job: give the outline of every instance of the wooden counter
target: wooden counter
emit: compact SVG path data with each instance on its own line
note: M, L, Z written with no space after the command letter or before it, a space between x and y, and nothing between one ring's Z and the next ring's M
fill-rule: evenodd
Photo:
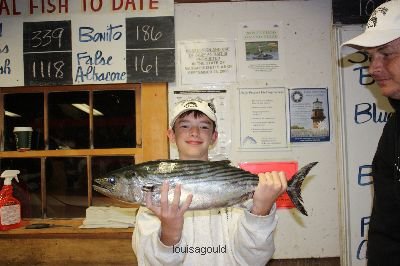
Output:
M23 227L7 231L0 231L0 244L2 252L0 261L2 265L86 265L122 265L138 266L137 260L131 247L131 239L133 228L125 229L109 229L105 228L89 229L80 229L83 219L59 220L50 219L46 220L31 220L23 222ZM333 266L340 265L340 258L317 258L272 260L266 265L271 266ZM69 225L72 227L58 227L42 229L25 229L24 226L32 223L46 223L62 225Z
M123 229L110 229L106 228L86 229L80 229L83 219L59 220L52 219L46 220L42 219L38 220L23 221L23 226L19 228L7 231L0 231L0 244L2 252L1 257L2 265L110 265L137 265L137 261L131 246L131 240L133 228ZM59 225L67 225L71 227L56 227L40 229L25 229L25 226L34 223L47 223Z

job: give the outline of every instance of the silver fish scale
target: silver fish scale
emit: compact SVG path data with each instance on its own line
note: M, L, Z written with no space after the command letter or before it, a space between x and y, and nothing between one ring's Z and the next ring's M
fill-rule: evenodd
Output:
M193 200L190 209L208 209L206 208L229 206L241 202L249 198L258 182L258 176L238 168L229 165L230 161L205 162L207 161L176 161L171 160L167 161L154 161L142 164L136 166L136 173L143 180L147 180L147 185L154 184L152 196L153 203L159 204L160 200L160 186L164 180L169 180L170 185L169 200L172 201L174 192L173 188L178 183L182 184L181 195L181 204L186 199L187 195L192 194ZM140 198L144 197L144 193Z
M135 169L138 176L145 177L153 181L157 181L162 183L162 181L167 179L169 180L174 179L191 181L197 179L205 180L203 179L216 180L226 180L233 181L232 178L237 178L254 180L258 181L258 176L250 173L239 168L229 165L230 161L218 161L214 162L200 161L178 161L170 160L168 161L154 161L137 165Z

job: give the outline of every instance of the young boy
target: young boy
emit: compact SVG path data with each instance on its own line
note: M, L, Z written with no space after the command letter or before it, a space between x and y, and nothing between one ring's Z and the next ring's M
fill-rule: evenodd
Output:
M136 218L136 226L133 234L132 245L138 261L138 265L261 265L265 265L272 256L274 252L273 232L277 223L277 219L275 202L278 196L285 192L287 187L286 177L283 172L259 173L259 183L255 190L253 199L246 202L246 209L232 207L197 211L186 211L191 203L193 195L188 196L183 204L179 207L179 202L181 191L180 185L175 186L173 202L168 202L168 194L169 185L166 181L162 186L160 207L152 204L150 197L147 197L146 208L140 208ZM175 107L168 135L170 142L177 145L180 160L208 160L208 150L215 142L217 138L215 107L212 103L198 99L179 102Z

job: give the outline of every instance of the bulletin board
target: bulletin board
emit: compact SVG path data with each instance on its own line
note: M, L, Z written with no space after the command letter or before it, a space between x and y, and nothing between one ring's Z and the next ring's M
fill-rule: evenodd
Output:
M177 76L176 83L169 83L170 101L174 96L172 91L195 90L226 90L224 97L229 103L230 111L223 114L223 123L229 126L231 131L229 158L234 165L249 162L296 162L299 169L308 163L315 161L319 162L309 173L302 186L302 195L308 216L304 216L295 209L278 209L279 221L275 236L276 251L273 256L277 259L300 258L339 257L341 253L339 237L338 181L337 142L333 132L329 141L288 143L284 148L265 145L265 149L241 149L240 136L239 88L284 88L288 90L298 88L325 88L328 94L332 132L336 131L337 110L334 101L337 97L337 92L333 82L333 65L336 60L332 58L333 45L331 41L332 23L332 4L330 0L311 0L309 1L249 1L214 3L175 4L175 32L177 48ZM207 64L207 59L223 62L217 66L213 65L203 69L209 76L201 78L199 69L188 67L186 72L193 70L196 76L180 77L180 54L189 59L196 49L191 48L190 52L184 53L178 49L182 43L187 50L189 42L193 42L200 51L207 41L211 43L196 67ZM248 25L254 28L269 27L263 34L250 36L252 43L242 49L248 51L253 60L248 65L240 65L241 61L235 61L236 65L232 66L231 54L240 57L247 57L237 49L240 38L238 28L245 32ZM247 78L234 73L242 71L244 66L252 70L271 71L266 75L255 74L254 78ZM213 75L217 70L226 76L222 81ZM197 63L193 60L187 60L187 66ZM268 47L267 53L260 51L263 47ZM263 59L275 60L263 64ZM196 84L190 86L189 81Z

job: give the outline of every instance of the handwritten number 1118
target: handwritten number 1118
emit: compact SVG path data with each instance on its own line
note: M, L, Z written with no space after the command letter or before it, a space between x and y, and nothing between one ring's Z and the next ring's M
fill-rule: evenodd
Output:
M50 61L46 63L41 60L40 62L33 62L32 67L32 77L35 78L52 78L53 76L58 79L62 79L64 75L62 69L64 65L64 61L58 61L53 63Z

